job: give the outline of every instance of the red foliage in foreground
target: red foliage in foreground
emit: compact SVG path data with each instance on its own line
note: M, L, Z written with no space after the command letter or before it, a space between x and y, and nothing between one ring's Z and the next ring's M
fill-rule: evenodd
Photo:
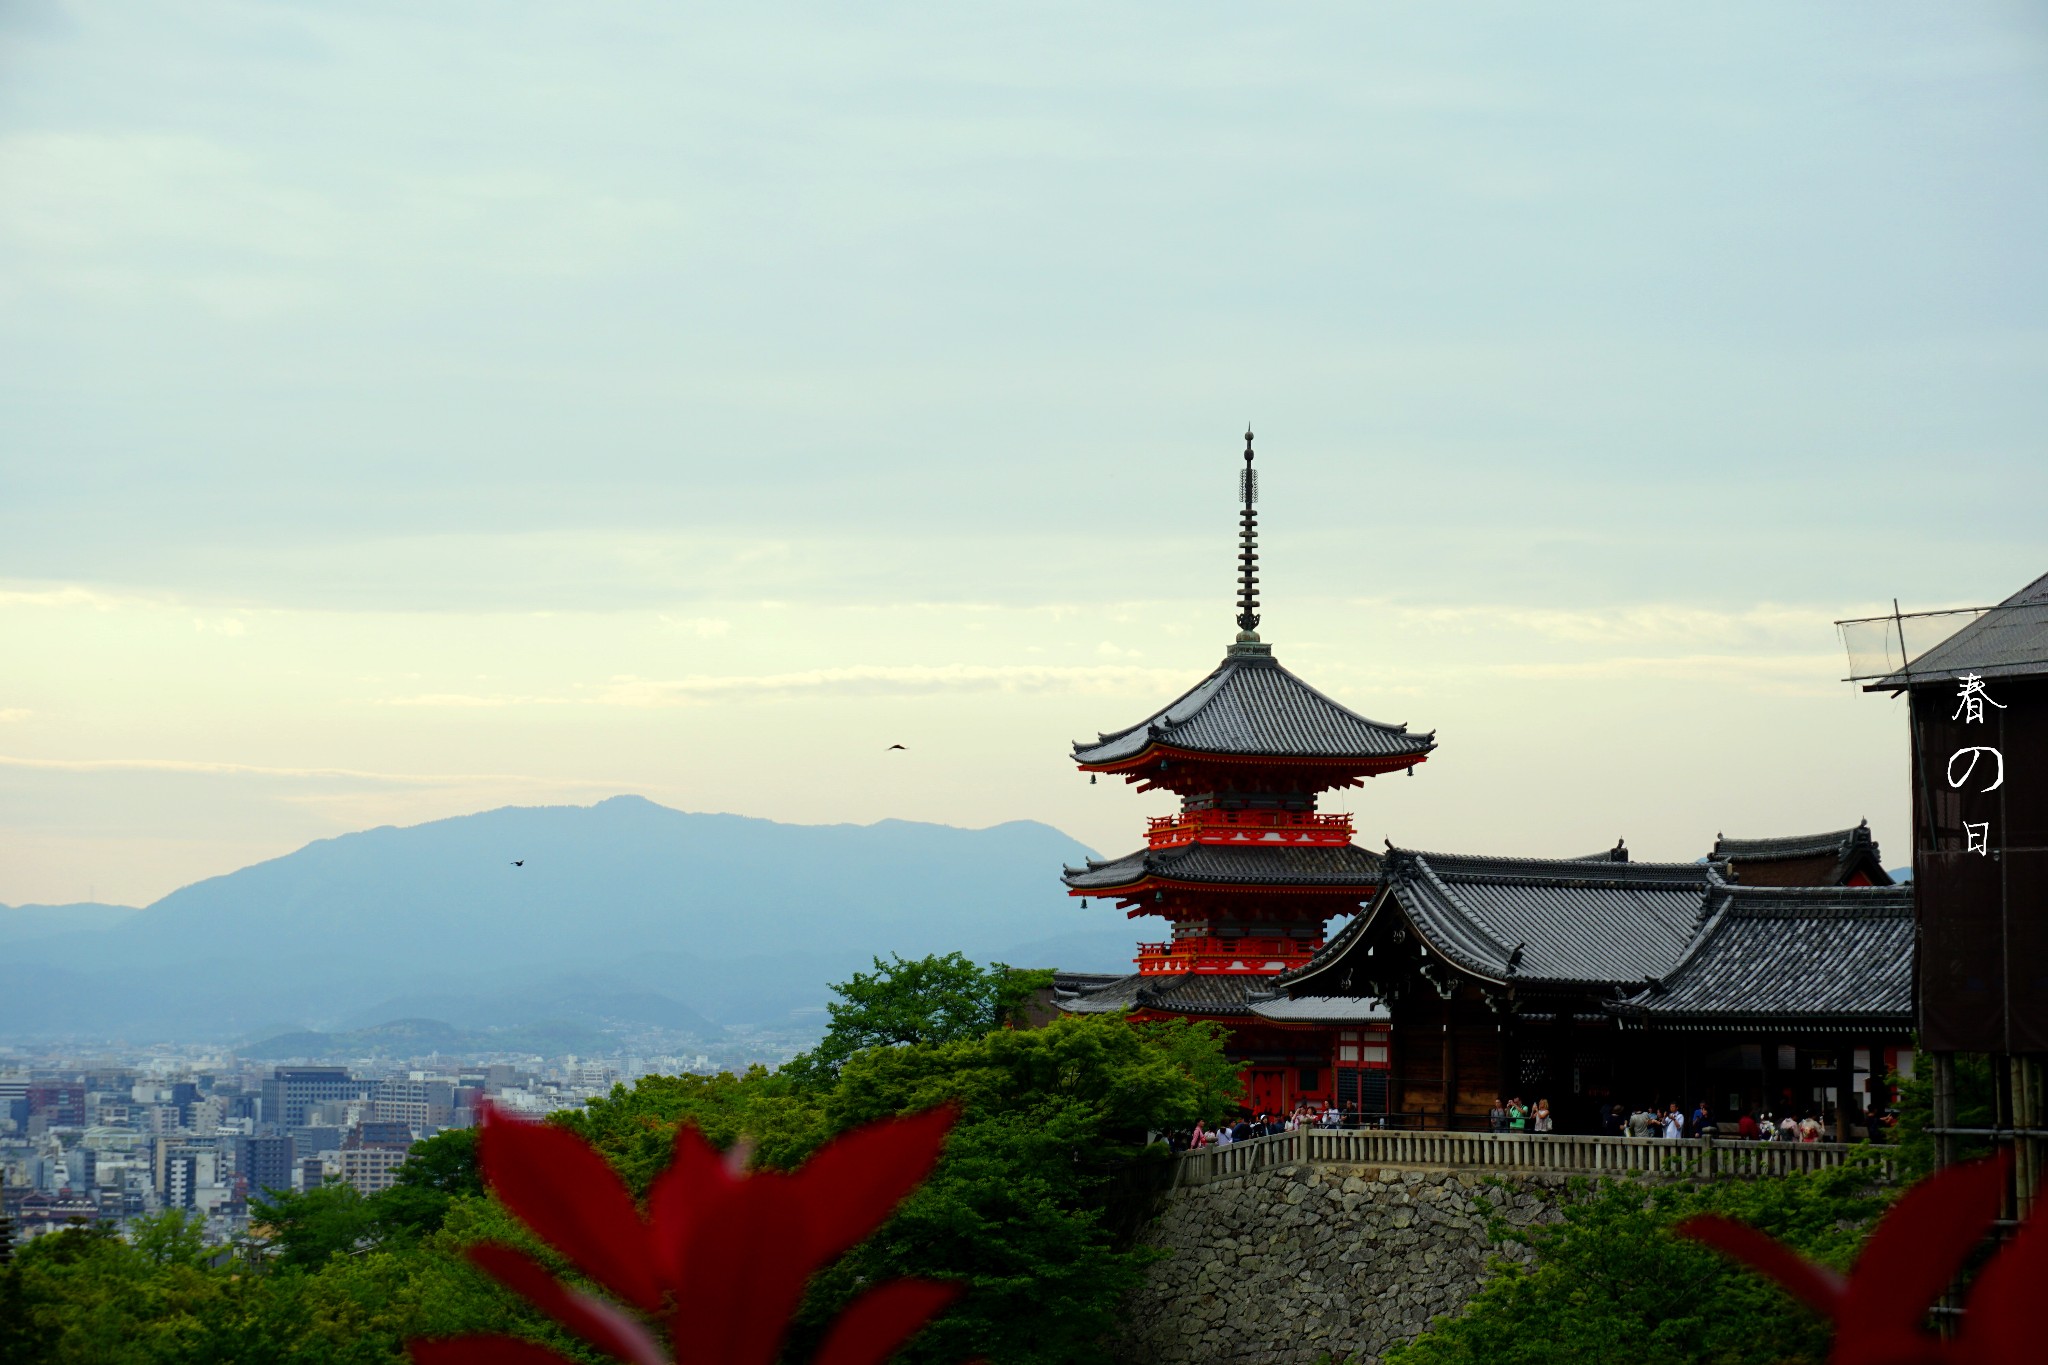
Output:
M639 1315L668 1316L674 1362L773 1365L811 1274L871 1234L929 1173L956 1115L949 1107L863 1126L830 1142L794 1173L746 1172L685 1123L677 1132L673 1159L649 1191L644 1212L600 1153L568 1130L486 1112L478 1149L484 1178L501 1203L587 1277L638 1313L568 1286L529 1255L510 1247L485 1243L469 1249L475 1264L580 1337L630 1365L668 1365L671 1358ZM870 1290L840 1314L815 1358L816 1365L880 1365L957 1296L958 1286L904 1278ZM569 1365L565 1357L534 1342L497 1333L408 1343L415 1365Z
M1675 1230L1749 1264L1834 1321L1836 1334L1830 1365L2015 1365L2019 1362L2048 1360L2048 1219L2032 1216L1974 1279L1959 1336L1945 1343L1922 1327L1937 1298L1951 1285L1998 1215L2008 1162L1994 1158L1946 1169L1909 1190L1880 1221L1849 1278L1806 1260L1764 1234L1718 1215L1702 1215L1681 1222Z

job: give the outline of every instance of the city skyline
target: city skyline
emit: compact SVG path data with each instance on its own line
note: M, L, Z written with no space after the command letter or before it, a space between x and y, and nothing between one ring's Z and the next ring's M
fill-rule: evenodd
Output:
M1021 11L732 16L298 10L217 5L101 12L32 4L0 16L0 355L0 903L148 900L348 829L635 792L676 807L808 822L1044 820L1107 855L1129 843L1130 803L1072 772L1066 744L1138 720L1212 669L1231 635L1237 433L1259 430L1266 640L1307 681L1364 715L1439 733L1419 773L1346 795L1362 843L1563 856L1627 841L1642 857L1697 858L1708 838L1839 828L1863 819L1906 862L1901 710L1844 684L1837 617L1996 601L2041 572L2043 200L2026 169L2048 148L2048 28L2033 10L1826 6L1664 17L1593 7L1476 25L1425 12Z

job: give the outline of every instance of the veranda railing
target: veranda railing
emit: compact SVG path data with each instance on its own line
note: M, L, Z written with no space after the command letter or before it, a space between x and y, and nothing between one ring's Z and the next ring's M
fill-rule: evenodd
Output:
M1597 1175L1633 1172L1706 1178L1776 1176L1832 1168L1861 1153L1884 1178L1893 1175L1896 1148L1888 1146L1834 1143L1763 1142L1707 1138L1678 1139L1411 1131L1380 1129L1331 1130L1307 1128L1184 1153L1178 1157L1175 1184L1196 1184L1276 1166L1312 1163L1469 1169L1487 1172L1550 1172Z

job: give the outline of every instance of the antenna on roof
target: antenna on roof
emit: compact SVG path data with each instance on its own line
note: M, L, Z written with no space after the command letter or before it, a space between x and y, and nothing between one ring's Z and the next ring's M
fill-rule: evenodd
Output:
M1256 643L1260 639L1255 630L1261 619L1257 611L1257 515L1255 508L1257 497L1257 476L1254 468L1253 433L1248 422L1245 436L1244 467L1240 480L1242 503L1239 563L1240 571L1237 624L1241 628L1236 640L1240 643Z

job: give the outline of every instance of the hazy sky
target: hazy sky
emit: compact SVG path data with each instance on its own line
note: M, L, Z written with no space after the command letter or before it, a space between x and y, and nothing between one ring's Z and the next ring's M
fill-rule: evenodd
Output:
M1345 796L1366 843L1578 855L1627 837L1640 856L1697 857L1713 838L1873 823L1894 865L1908 857L1902 711L1847 686L1831 620L1902 598L1909 607L1994 601L2048 568L2048 21L2038 4L798 6L0 2L0 901L141 900L348 828L633 791L676 806L812 821L1041 819L1121 853L1163 802L1073 774L1067 741L1133 722L1204 674L1229 640L1237 433L1256 424L1265 486L1267 637L1297 672L1365 714L1438 730L1442 748L1418 773Z

